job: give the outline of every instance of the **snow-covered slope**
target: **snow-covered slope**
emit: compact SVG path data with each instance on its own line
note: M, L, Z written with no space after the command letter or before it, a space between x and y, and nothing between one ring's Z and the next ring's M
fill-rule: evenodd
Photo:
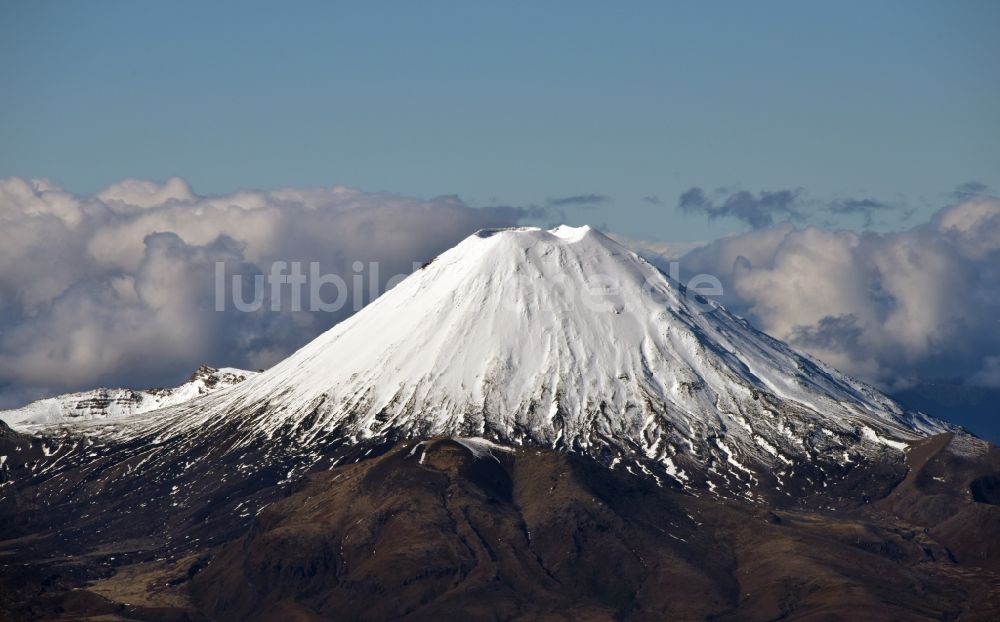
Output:
M858 453L898 449L903 441L948 429L946 424L904 411L891 399L753 329L747 322L710 303L707 308L639 256L593 229L561 227L550 231L528 228L479 232L460 243L348 320L342 322L275 367L229 390L139 419L129 433L153 433L160 439L194 430L199 434L225 426L237 428L234 447L264 439L288 438L292 447L308 447L333 438L361 439L432 435L481 436L515 444L530 443L584 451L610 459L637 454L683 479L681 464L701 463L712 469L745 470L744 462L780 466L821 453L847 463Z
M192 375L186 383L174 388L157 388L142 390L119 388L109 389L101 388L88 391L61 395L36 401L17 409L0 411L0 419L12 427L24 429L32 426L58 424L120 418L149 412L157 409L176 405L217 390L236 385L257 373L234 368L216 368L201 366Z

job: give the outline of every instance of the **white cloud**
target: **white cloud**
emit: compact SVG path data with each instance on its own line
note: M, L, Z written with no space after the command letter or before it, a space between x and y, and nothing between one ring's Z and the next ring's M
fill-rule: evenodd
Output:
M747 316L763 330L817 356L847 372L890 389L903 387L919 378L965 379L976 383L995 376L995 357L1000 351L1000 205L1000 199L979 196L942 209L930 222L896 233L879 234L781 226L721 239L686 255L682 261L686 272L709 272L721 277L726 287L725 305Z
M106 204L125 212L129 212L163 205L169 202L187 202L194 201L196 197L187 183L182 179L174 177L168 180L163 184L158 184L150 181L129 179L116 183L99 193L96 198Z
M108 384L145 386L178 381L202 362L254 367L271 365L349 313L353 303L339 314L294 312L285 305L280 312L215 312L215 262L226 262L228 274L243 274L247 280L268 270L272 261L319 261L324 272L340 273L349 281L354 261L379 262L382 283L394 274L410 272L413 262L426 261L479 228L514 225L524 214L515 208L472 209L454 196L422 200L381 193L367 193L345 187L297 189L200 197L180 178L162 184L128 179L92 196L76 196L45 180L0 179L0 403L10 404L24 397Z

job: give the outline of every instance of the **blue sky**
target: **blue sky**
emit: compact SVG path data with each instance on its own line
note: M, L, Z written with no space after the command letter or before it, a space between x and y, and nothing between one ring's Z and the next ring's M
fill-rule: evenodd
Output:
M739 222L677 212L677 196L692 187L756 190L803 188L817 201L865 197L905 204L924 217L943 205L954 185L973 180L1000 189L1000 2L931 2L910 0L897 2L720 2L628 3L540 2L520 3L420 2L294 3L4 2L0 7L0 176L48 176L73 192L91 192L126 177L160 180L181 175L200 193L225 193L242 188L343 184L422 197L456 193L472 205L527 205L572 195L599 194L610 198L595 207L569 209L566 220L602 224L622 233L669 240L703 240L743 229Z

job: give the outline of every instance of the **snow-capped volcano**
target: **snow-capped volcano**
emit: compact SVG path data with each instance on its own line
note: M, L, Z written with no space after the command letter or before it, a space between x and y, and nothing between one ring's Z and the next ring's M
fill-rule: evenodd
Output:
M646 261L594 229L563 227L548 231L532 228L480 231L443 254L351 318L329 330L277 366L230 389L143 418L135 427L162 437L190 430L235 425L239 430L237 445L265 438L291 437L298 448L333 438L361 439L435 435L484 436L510 443L561 447L611 457L635 453L675 471L674 455L737 465L747 456L762 464L777 464L818 452L836 452L849 462L852 449L901 446L900 441L947 429L946 424L903 412L897 404L869 386L859 383L763 334L717 305L701 302Z

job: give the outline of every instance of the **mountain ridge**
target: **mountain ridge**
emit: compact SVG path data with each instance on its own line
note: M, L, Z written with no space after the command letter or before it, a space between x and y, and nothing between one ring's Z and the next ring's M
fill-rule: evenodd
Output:
M38 400L17 408L0 411L0 420L18 428L122 418L145 413L179 404L217 390L233 386L258 373L230 367L216 368L201 364L191 375L187 381L176 387L139 389L119 388L98 388L86 391L63 394Z

